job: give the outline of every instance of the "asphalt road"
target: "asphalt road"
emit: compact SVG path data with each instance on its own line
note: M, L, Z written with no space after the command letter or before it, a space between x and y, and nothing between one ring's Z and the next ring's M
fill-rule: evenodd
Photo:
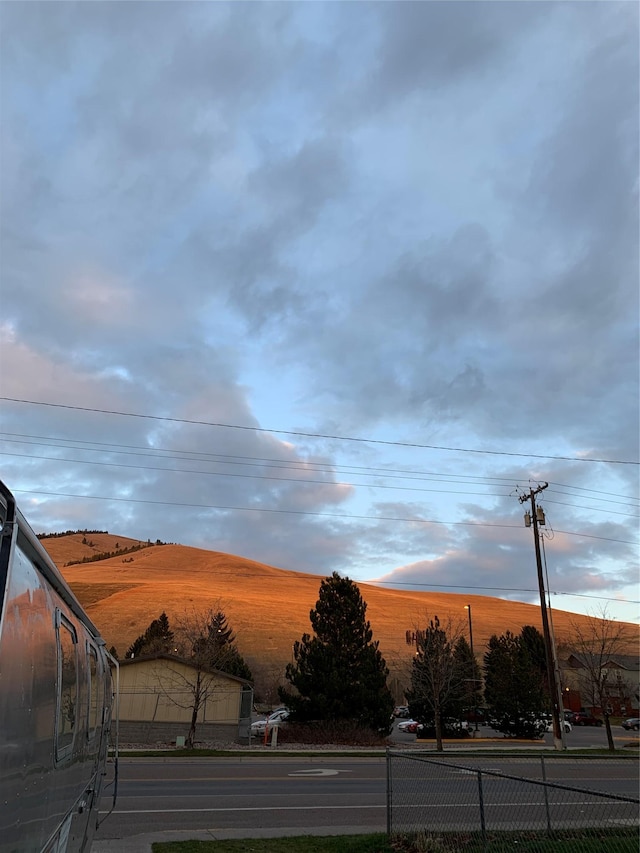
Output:
M117 839L150 831L189 830L241 830L249 838L254 830L299 828L299 834L306 834L308 827L327 828L327 833L362 831L384 831L386 827L386 766L384 757L356 759L328 758L285 759L268 756L263 758L161 759L121 759L118 799L115 811L100 827L95 840ZM103 799L102 810L108 809L109 802Z
M109 842L147 832L206 831L220 837L232 834L251 838L267 831L272 834L326 834L386 831L386 762L384 756L374 758L246 756L236 758L184 759L120 759L119 797L115 811L100 827L95 840ZM612 763L605 758L544 762L547 780L593 790L636 797L638 789L638 762ZM429 797L449 809L458 810L459 819L477 800L477 792L469 783L471 774L447 770ZM529 778L541 778L541 765L506 755L466 756L456 752L455 759L468 765ZM408 764L399 766L394 777L394 792L400 804L403 784L409 796L414 780L423 780L427 771L408 758ZM510 795L506 785L498 800L508 812ZM102 810L110 805L103 799ZM117 849L107 844L102 849Z

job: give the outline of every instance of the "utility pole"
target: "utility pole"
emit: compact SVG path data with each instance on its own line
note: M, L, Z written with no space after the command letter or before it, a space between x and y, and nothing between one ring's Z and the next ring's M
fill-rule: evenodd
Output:
M545 525L544 513L541 507L536 507L535 496L548 487L547 481L534 490L530 487L528 495L522 495L519 499L521 503L531 501L531 513L525 512L525 527L533 526L535 551L536 559L545 651L548 684L552 707L554 748L560 750L565 749L564 726L564 716L561 723L560 716L562 709L559 702L559 694L556 674L557 670L555 644L552 640L546 601L546 596L540 546L538 525Z
M471 605L466 605L464 606L468 613L469 634L470 644L470 648L472 659L473 692L474 707L473 712L475 723L476 738L479 729L478 724L478 706L476 672L476 660L474 650L473 636L472 619Z

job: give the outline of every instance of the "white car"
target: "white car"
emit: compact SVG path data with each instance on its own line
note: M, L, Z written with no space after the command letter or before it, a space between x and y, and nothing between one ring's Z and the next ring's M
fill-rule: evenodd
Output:
M564 726L564 733L568 733L572 731L572 724L565 720L562 720L560 724ZM553 720L546 725L546 732L553 732Z
M402 732L406 732L415 733L418 722L412 719L407 719L399 723L397 727L398 731Z
M275 725L281 725L289 716L289 711L286 709L278 709L267 717L262 719L257 720L252 723L250 728L252 736L264 736L267 726L270 730Z

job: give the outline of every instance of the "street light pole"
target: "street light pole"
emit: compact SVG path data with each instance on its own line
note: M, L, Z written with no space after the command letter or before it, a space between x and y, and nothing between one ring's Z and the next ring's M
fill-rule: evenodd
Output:
M476 661L474 651L472 620L472 614L471 605L465 605L465 608L468 612L470 646L472 657L472 668L473 690L474 709L475 727L475 731L478 732L477 705L476 678Z

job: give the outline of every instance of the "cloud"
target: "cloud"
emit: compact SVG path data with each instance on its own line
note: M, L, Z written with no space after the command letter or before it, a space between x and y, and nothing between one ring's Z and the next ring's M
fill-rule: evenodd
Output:
M554 585L571 592L632 595L638 488L638 200L638 10L631 4L439 3L402 4L10 4L4 9L0 63L2 113L0 202L3 335L0 344L0 393L5 399L0 416L3 477L24 496L38 528L89 526L125 535L219 548L286 568L413 582L503 588L533 555L516 497L529 481L548 480L545 508L558 534L548 544ZM584 456L627 464L576 462Z

